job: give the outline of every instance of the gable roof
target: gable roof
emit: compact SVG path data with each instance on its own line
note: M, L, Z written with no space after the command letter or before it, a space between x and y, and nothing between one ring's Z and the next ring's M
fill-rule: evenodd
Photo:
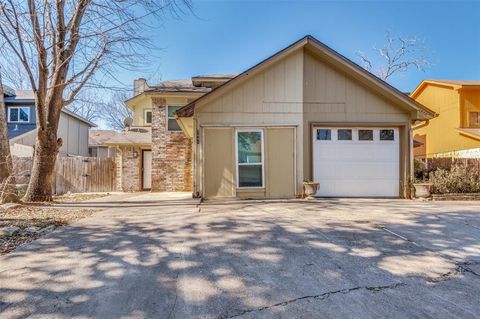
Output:
M210 92L210 88L199 86L194 86L192 79L182 79L180 80L166 80L154 85L150 85L143 91L146 92L194 92L205 93Z
M429 109L366 70L360 66L321 42L312 36L308 35L264 60L235 77L181 108L176 113L176 117L189 117L193 116L195 107L200 103L205 102L225 92L250 77L295 51L302 48L306 48L310 51L319 55L340 68L345 72L347 72L371 87L375 88L378 92L396 103L416 112L419 119L428 119L435 116L435 112Z
M113 130L89 130L89 138L88 145L91 146L104 146L105 142L107 141L115 135L119 133Z
M124 130L120 132L114 132L109 138L104 140L102 145L110 146L119 145L148 145L152 143L152 131L151 127L132 127L128 130Z
M464 88L469 87L475 88L476 87L480 89L480 80L444 80L430 79L426 79L421 82L410 95L414 99L426 86L431 85L435 85L446 86L451 88L457 90Z

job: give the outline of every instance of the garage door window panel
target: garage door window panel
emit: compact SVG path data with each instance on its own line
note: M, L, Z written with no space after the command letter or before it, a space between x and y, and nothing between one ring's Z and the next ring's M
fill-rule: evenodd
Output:
M393 129L380 129L379 133L380 139L380 141L393 141L395 140L394 131Z
M361 141L373 141L373 130L365 129L359 129L358 132L358 140Z
M332 130L330 129L317 129L317 140L322 141L331 141L332 139Z
M237 165L237 186L240 188L264 188L264 139L262 130L238 130L236 135Z
M340 141L351 141L352 139L352 129L338 129L337 132L337 140Z

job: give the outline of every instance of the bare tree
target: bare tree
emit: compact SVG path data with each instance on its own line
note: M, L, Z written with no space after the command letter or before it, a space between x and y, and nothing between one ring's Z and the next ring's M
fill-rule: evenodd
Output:
M19 201L16 186L15 177L13 173L13 166L8 136L8 131L6 117L6 110L4 100L4 94L2 81L0 76L0 203L17 202Z
M13 55L8 55L3 57L0 61L2 65L3 81L4 83L15 90L27 90L31 89L30 87L28 78L22 65L18 63Z
M103 102L102 101L101 92L97 89L87 89L79 92L79 93L74 100L68 107L69 110L77 114L90 121L94 121L101 117L102 106Z
M101 119L103 119L106 125L110 128L116 130L122 130L124 127L124 119L128 117L132 117L133 113L125 104L125 102L128 98L127 92L123 91L121 92L115 92L110 100L102 104L102 110L100 114Z
M190 0L4 0L0 0L0 46L3 56L12 55L22 65L28 77L30 86L34 92L36 105L37 139L30 182L24 199L28 201L52 201L51 193L56 156L62 144L62 139L57 137L57 132L61 109L72 103L80 91L85 87L104 87L108 79L113 80L115 71L119 68L133 68L140 63L148 62L148 52L139 56L139 50L153 47L145 36L153 23L168 13L179 16L184 8L190 9Z
M405 72L412 68L423 71L430 67L429 56L424 39L418 36L408 37L400 36L394 36L387 30L385 37L385 42L384 46L380 48L374 47L373 50L375 54L374 57L368 57L363 51L358 51L357 54L364 68L373 73L386 82L395 74L399 72Z

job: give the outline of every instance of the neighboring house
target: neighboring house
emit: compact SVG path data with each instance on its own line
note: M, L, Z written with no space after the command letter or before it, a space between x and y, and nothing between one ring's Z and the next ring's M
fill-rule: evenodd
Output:
M120 151L116 154L122 162L123 179L120 183L124 189L127 181L135 180L132 190L151 187L154 191L192 191L194 195L206 198L287 198L301 195L303 180L313 180L320 183L319 196L359 196L408 197L413 160L412 125L414 121L431 119L435 113L310 36L307 36L237 76L233 77L195 77L187 81L167 81L156 87L147 86L144 80L135 80L135 96L125 103L134 110L134 126L152 125L151 144L118 144Z
M119 133L115 131L111 130L89 130L89 134L88 151L90 157L94 157L102 159L103 158L109 158L115 156L115 149L105 144L105 142L109 140Z
M411 95L412 98L436 112L439 115L432 119L428 120L416 126L414 132L414 137L416 141L421 142L421 145L415 149L415 157L419 158L438 157L451 157L480 158L480 81L429 80L425 80L419 85Z
M5 89L5 101L9 139L13 154L20 148L31 147L35 146L36 136L36 131L35 101L33 91L14 91L10 89ZM63 144L59 153L61 155L73 155L88 156L88 132L90 128L95 126L95 124L72 112L63 108L60 117L58 132L58 136L63 139ZM28 153L22 152L21 155L25 155Z

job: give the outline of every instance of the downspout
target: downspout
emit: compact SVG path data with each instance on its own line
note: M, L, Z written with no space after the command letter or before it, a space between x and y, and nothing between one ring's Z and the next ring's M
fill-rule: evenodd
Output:
M428 118L427 120L419 121L417 120L413 121L412 131L413 130L414 130L424 127L428 125L430 120ZM420 122L418 123L416 125L416 122Z
M198 189L197 180L197 155L198 139L198 135L197 124L195 116L193 116L193 127L194 131L193 138L193 170L192 174L193 182L193 196L194 198L198 198L200 197Z

